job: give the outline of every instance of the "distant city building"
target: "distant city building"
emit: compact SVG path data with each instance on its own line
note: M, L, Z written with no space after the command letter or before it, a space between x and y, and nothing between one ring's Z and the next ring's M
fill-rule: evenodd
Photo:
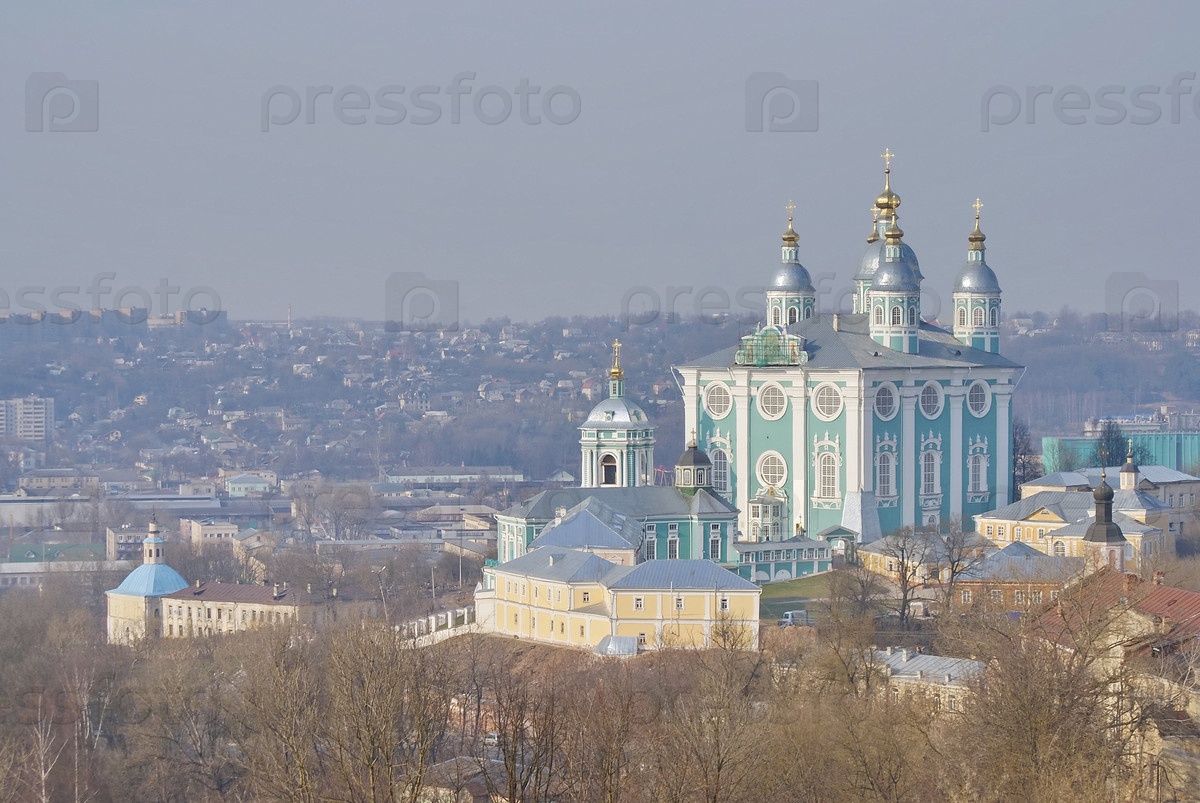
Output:
M384 482L412 486L456 486L489 482L498 483L517 483L526 481L524 474L509 466L445 466L427 467L418 466L393 468L387 471L384 478Z
M0 438L31 441L45 441L50 437L54 427L55 413L55 403L53 398L30 396L0 401Z
M18 487L25 490L36 491L69 491L83 494L97 491L100 486L99 474L72 469L33 469L22 474L18 480Z

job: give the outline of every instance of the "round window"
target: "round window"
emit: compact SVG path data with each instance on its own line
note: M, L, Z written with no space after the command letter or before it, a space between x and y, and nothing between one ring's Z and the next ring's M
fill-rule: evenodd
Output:
M883 420L890 420L894 415L897 408L895 391L889 386L885 385L877 388L875 399L875 407L878 417Z
M781 387L775 384L768 384L761 388L758 395L758 403L760 411L765 418L776 420L782 416L786 409L787 405L786 395Z
M786 480L787 474L786 464L781 455L775 452L767 452L760 458L757 469L758 478L763 485L778 487Z
M813 397L813 409L817 416L823 420L830 421L838 417L842 409L842 398L841 393L837 386L829 384L819 386Z
M715 383L708 386L705 392L705 406L709 414L715 419L723 418L728 414L732 406L732 398L728 388L724 384Z
M990 406L990 392L985 382L975 382L968 391L967 402L968 408L971 413L978 417L986 414Z
M921 392L920 399L920 406L923 413L927 418L935 418L940 414L942 405L942 395L939 385L932 383L925 385Z

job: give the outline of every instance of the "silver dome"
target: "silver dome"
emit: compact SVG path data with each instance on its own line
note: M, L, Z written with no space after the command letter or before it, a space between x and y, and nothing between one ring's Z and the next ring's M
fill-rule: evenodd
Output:
M627 429L643 429L650 426L649 420L643 410L637 405L624 398L615 398L611 397L602 401L593 408L582 428Z
M904 260L892 262L883 261L873 275L873 279L870 290L875 291L908 292L920 292L919 281L911 268Z
M861 261L858 273L854 278L861 280L872 278L882 261L886 242L881 238L869 244ZM918 261L914 251L907 243L901 242L901 262L907 265L914 274L917 281L923 281L924 277L920 270Z
M782 291L800 293L816 293L808 271L800 263L785 263L777 268L770 281L767 291Z
M956 278L954 292L965 293L992 293L999 294L1001 290L996 274L983 260L967 262Z

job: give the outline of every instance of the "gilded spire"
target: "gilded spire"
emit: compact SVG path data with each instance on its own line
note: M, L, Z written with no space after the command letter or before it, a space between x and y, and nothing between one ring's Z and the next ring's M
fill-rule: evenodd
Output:
M788 213L788 225L787 230L783 233L782 238L784 245L793 247L798 244L798 236L793 227L793 212L796 207L790 199L788 203L785 207Z
M980 251L984 250L983 244L986 238L980 228L980 211L983 205L978 197L972 206L975 210L975 226L973 231L968 237L970 250L976 250Z
M696 437L697 433L695 427L691 431L691 438L687 448L697 448L697 441Z
M904 233L898 223L898 215L893 211L890 222L884 233L886 240L889 245L895 245L899 244Z
M885 184L883 192L876 198L876 207L881 211L881 216L885 219L894 215L896 209L901 203L900 197L890 189L890 161L895 155L887 148L881 155L885 163Z
M871 210L873 217L872 229L866 240L868 244L876 242L879 238L878 229L878 223L880 211L878 207L873 207Z
M614 340L612 345L613 351L613 363L610 372L610 379L619 380L623 379L623 371L620 365L620 355L621 345L619 340Z
M1127 441L1128 445L1127 458L1127 463L1131 464L1134 462L1133 451L1133 439L1129 438Z

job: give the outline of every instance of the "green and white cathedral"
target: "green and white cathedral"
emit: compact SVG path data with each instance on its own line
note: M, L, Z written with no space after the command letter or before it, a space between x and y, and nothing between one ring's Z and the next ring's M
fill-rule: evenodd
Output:
M685 428L694 432L712 462L712 487L738 508L741 538L750 541L784 541L802 532L812 539L837 528L850 529L862 543L903 527L944 527L954 517L971 527L972 516L1011 502L1011 397L1024 369L999 353L1000 286L986 259L978 202L965 265L958 271L953 290L952 332L921 319L922 274L914 251L904 241L898 218L899 197L890 187L890 163L885 163L885 186L875 203L875 221L854 282L853 313L817 315L814 285L799 258L799 239L790 216L783 236L782 259L767 288L765 322L734 346L677 368L684 382Z

